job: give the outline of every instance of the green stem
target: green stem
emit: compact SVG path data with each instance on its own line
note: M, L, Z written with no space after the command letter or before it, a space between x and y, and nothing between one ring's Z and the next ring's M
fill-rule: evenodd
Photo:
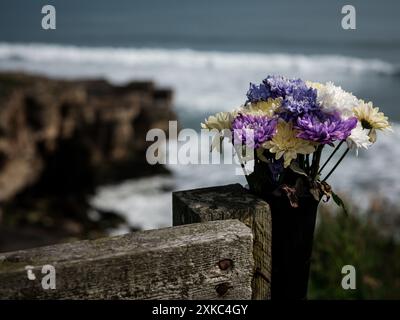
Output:
M350 149L348 147L346 150L338 161L332 169L328 174L323 180L323 182L327 180L335 170L337 167L341 162L347 154L348 153Z
M325 167L329 162L337 151L338 151L342 144L343 144L344 140L342 140L336 147L334 150L325 162L319 170L318 173L319 175Z

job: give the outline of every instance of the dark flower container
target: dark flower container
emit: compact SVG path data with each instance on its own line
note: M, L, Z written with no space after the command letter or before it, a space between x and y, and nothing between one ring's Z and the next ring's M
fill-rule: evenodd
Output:
M297 208L293 208L290 204L286 196L274 196L268 197L272 215L272 265L271 288L271 299L307 299L307 292L311 257L318 202L311 195L300 197Z
M298 300L307 299L307 292L314 233L318 205L319 201L314 198L310 192L310 185L308 179L290 170L286 170L280 181L275 180L268 164L262 161L256 156L254 170L247 178L249 184L250 192L269 202L272 218L272 248L271 299L294 299ZM291 189L297 194L289 196L284 190L283 186L296 186L303 186ZM293 203L289 201L290 196Z

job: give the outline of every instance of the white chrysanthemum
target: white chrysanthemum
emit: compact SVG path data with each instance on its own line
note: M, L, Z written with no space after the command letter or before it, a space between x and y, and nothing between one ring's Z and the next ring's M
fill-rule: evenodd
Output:
M363 128L360 122L358 122L356 128L355 128L351 131L351 135L346 139L346 142L348 146L351 150L355 150L357 155L358 155L358 150L361 148L368 149L372 144L372 143L368 134L368 130L363 129Z
M210 130L215 129L221 131L225 129L231 129L232 122L234 119L237 113L236 111L233 112L220 112L210 116L209 116L207 120L206 118L204 123L201 123L201 128Z
M344 119L353 116L353 109L359 105L358 98L351 93L344 91L340 86L336 86L331 82L329 82L324 85L319 83L307 82L308 85L317 90L317 101L321 106L324 109L328 111L339 111Z
M231 130L232 123L237 114L236 110L232 112L220 112L210 116L206 119L204 123L201 123L201 129L215 130L215 129L219 131L219 133L215 134L212 140L211 146L211 150L216 149L219 153L221 150L221 143L224 137L225 137L224 132L226 130Z
M385 116L383 112L380 112L379 108L373 106L372 102L367 103L362 100L359 100L359 105L353 109L355 115L361 123L364 128L369 129L386 130L393 131L388 120L388 117Z

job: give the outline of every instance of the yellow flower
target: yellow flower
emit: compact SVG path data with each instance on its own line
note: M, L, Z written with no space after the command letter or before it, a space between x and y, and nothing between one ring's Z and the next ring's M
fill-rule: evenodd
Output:
M288 167L293 159L296 159L297 154L309 154L315 151L315 144L300 138L296 137L297 132L293 129L293 125L284 121L280 121L277 126L277 132L271 140L266 142L262 145L265 149L269 149L270 153L275 153L275 159L280 159L283 155L284 161L284 168Z
M314 89L321 90L325 88L325 85L321 83L318 82L306 81L306 85L309 87L313 88Z
M275 114L276 111L280 108L282 99L278 98L274 99L270 98L266 101L260 101L256 103L251 103L250 105L246 106L243 108L243 112L248 113L246 114L261 115L271 117Z
M219 133L215 134L212 140L211 147L211 151L215 149L219 152L221 151L221 143L224 137L225 130L230 130L233 121L237 114L236 110L232 112L220 112L210 116L206 119L204 123L201 123L201 128L204 129L213 130L215 129L219 131Z
M354 114L358 119L361 123L363 128L366 129L388 130L392 130L392 129L388 121L388 117L385 116L383 112L380 112L378 107L373 107L372 102L365 103L363 100L360 100L360 104L353 109Z
M233 120L237 113L236 111L232 112L220 112L214 115L209 116L208 119L205 119L205 123L201 123L201 128L210 130L215 129L221 131L225 129L231 129L231 125Z

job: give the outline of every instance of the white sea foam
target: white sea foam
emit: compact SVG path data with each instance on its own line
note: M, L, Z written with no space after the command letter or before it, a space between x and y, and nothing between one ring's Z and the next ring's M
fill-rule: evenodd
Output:
M396 72L396 66L377 59L364 59L335 55L309 55L278 53L256 53L197 51L188 49L113 48L109 47L83 47L42 44L18 44L0 43L0 69L15 70L25 70L57 77L96 77L101 76L111 81L119 83L135 79L152 79L162 85L173 87L176 91L176 103L178 108L203 112L205 111L228 110L241 104L244 98L244 94L249 82L258 82L268 74L279 74L318 81L336 80L346 87L356 88L358 80L362 81L366 73L390 75Z

